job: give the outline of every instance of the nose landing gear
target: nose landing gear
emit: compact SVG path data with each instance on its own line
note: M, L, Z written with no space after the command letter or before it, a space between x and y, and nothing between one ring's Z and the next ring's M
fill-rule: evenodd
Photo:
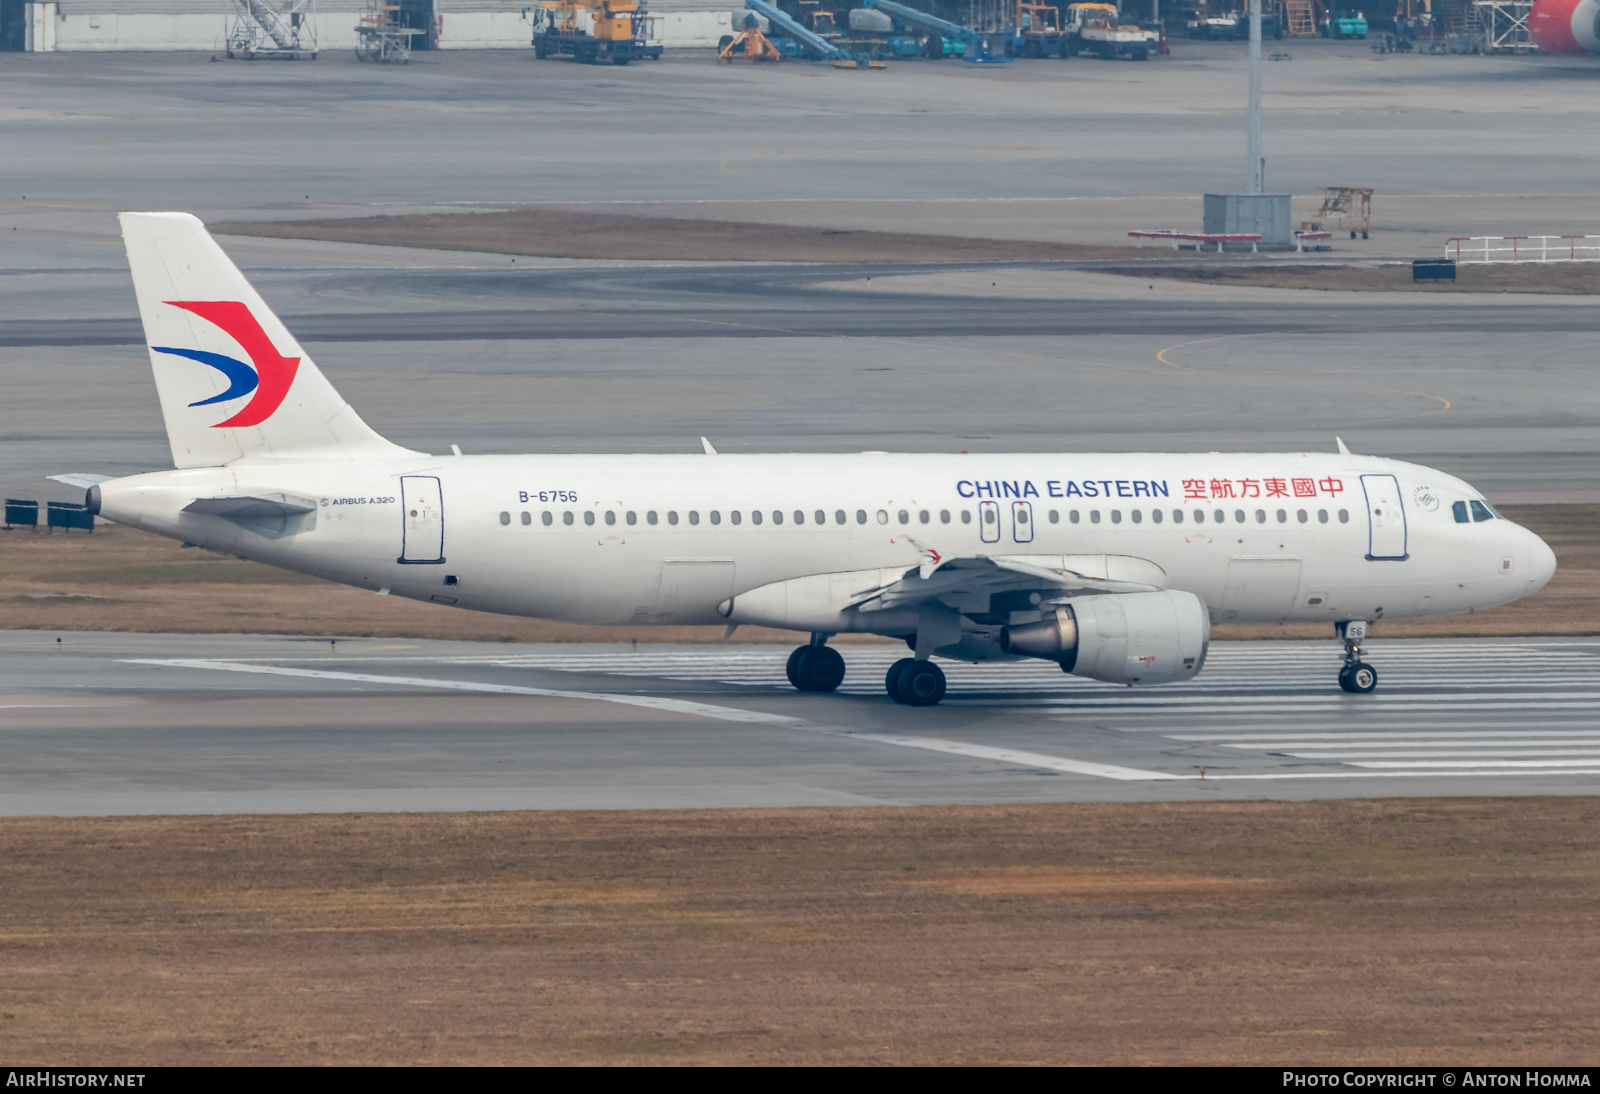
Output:
M1345 646L1345 660L1338 677L1340 687L1347 693L1364 694L1372 692L1377 687L1378 675L1376 669L1360 660L1361 649L1360 645L1366 634L1366 620L1352 620L1337 625Z
M837 689L845 675L846 667L842 656L835 650L824 645L827 635L813 635L812 644L796 648L789 657L786 668L787 678L797 690L817 692L831 692Z

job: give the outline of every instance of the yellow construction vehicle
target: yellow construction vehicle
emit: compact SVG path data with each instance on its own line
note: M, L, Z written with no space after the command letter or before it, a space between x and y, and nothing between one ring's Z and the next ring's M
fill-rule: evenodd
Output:
M609 63L623 65L640 58L659 59L663 51L661 43L651 40L650 30L655 18L647 14L643 0L547 0L522 13L533 22L532 42L536 58L567 56L584 63ZM590 30L582 26L584 12L590 16Z
M777 62L782 60L781 51L761 32L754 14L747 14L742 28L737 35L725 39L717 58L718 62L744 59L752 62L765 61Z

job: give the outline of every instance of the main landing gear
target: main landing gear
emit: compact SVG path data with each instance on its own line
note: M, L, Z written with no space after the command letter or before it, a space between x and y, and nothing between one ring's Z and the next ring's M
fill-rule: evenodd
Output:
M789 657L786 669L788 679L795 688L802 691L821 692L831 692L837 689L845 675L846 667L842 656L835 650L824 645L827 635L813 635L811 644L796 648Z
M914 658L904 658L892 664L886 675L885 683L887 692L891 698L900 703L913 706L931 706L940 702L946 693L946 678L941 669L931 661Z
M1338 625L1338 629L1345 646L1345 660L1338 677L1340 687L1347 693L1364 694L1372 692L1377 685L1378 675L1376 669L1360 660L1360 643L1364 640L1367 623L1363 620L1352 620Z

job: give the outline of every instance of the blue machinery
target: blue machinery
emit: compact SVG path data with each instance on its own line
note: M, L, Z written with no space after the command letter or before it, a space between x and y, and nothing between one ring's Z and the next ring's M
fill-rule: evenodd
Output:
M820 59L829 61L840 67L865 67L872 63L864 56L856 56L809 30L775 6L762 0L745 0L746 9L754 11L767 18L772 25L782 29L784 33ZM882 62L876 62L874 67L883 67Z
M1010 43L1012 35L1002 32L985 34L891 0L863 0L863 7L877 10L911 27L965 45L963 60L974 63L1004 63L1011 60Z
M874 9L916 30L961 46L953 51L967 61L975 63L1003 63L1011 60L1011 35L1002 31L985 34L890 0L864 0L864 7ZM855 54L809 30L767 0L744 0L745 8L766 17L769 22L817 58L829 61L839 67L883 67L883 62L871 60L866 54Z

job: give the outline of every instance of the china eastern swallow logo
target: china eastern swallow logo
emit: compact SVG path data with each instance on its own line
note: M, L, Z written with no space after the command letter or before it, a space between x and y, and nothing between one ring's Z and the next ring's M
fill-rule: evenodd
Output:
M277 410L286 397L295 377L300 358L280 355L247 305L237 301L165 301L169 305L189 311L214 325L234 339L250 358L250 364L222 354L190 349L152 346L152 351L187 358L215 368L227 378L230 387L218 395L192 403L193 408L237 399L254 393L254 397L229 419L215 424L212 428L229 428L259 425Z

